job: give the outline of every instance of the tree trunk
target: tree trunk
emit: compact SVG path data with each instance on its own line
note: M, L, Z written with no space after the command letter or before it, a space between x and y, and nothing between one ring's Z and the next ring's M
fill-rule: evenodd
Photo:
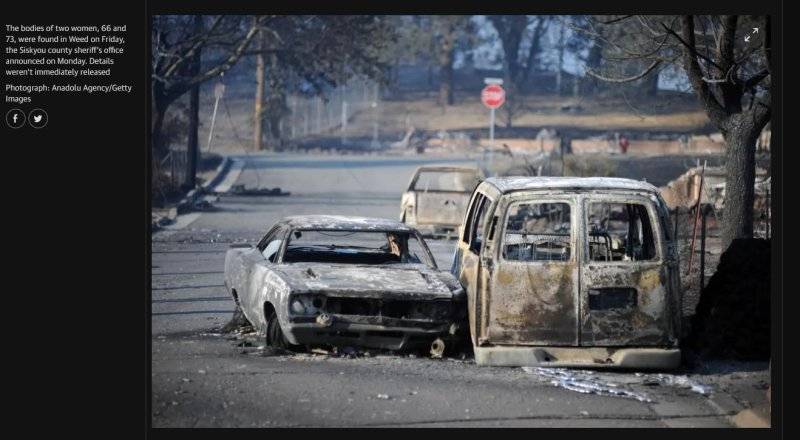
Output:
M263 108L264 100L265 78L265 58L263 53L256 54L256 85L254 109L254 117L253 143L254 151L260 151L263 147L262 143L263 137ZM263 33L262 31L259 40L261 49L265 49Z
M264 111L266 112L270 127L271 138L281 146L283 143L281 125L281 121L284 117L288 109L286 103L286 98L283 74L276 55L272 54L270 57L270 62L268 76L268 84L267 97ZM296 109L297 98L295 96L294 105L295 109L292 116L292 128L297 118Z
M564 62L564 25L562 24L559 31L558 54L558 66L556 74L556 94L560 96L562 93L562 77Z
M452 22L448 22L442 38L439 56L440 78L439 98L438 102L444 113L447 105L451 105L454 103L453 94L453 66L456 35L457 31L456 24Z
M199 152L198 147L199 107L199 85L192 88L190 92L190 99L188 133L186 171L185 180L183 186L187 189L193 189L196 184L196 176Z
M586 62L586 66L594 71L599 71L602 61L602 47L596 41L589 50ZM596 79L587 75L585 84L583 88L584 94L591 95L596 94L599 88L599 83Z
M442 66L442 78L439 91L439 103L444 109L448 105L453 105L454 101L452 86L453 80L453 71L452 64L446 66Z
M646 76L643 86L644 95L648 97L657 97L658 92L658 88L659 72L655 71Z
M160 102L155 102L153 108L153 122L151 134L151 140L154 152L154 160L161 160L166 154L166 148L163 144L162 132L166 111L166 106L159 103Z
M198 147L199 111L199 91L200 85L198 84L191 88L190 93L190 100L188 134L186 170L185 180L183 186L187 189L193 189L196 184L196 176L199 152ZM199 74L201 66L201 51L199 48L195 53L191 62L190 75L195 76ZM202 30L202 16L198 15L195 18L195 25L198 35Z
M734 239L741 238L751 238L753 234L753 220L755 169L755 154L756 140L761 131L760 127L756 127L749 118L744 117L746 112L732 117L727 130L723 132L727 146L725 200L722 229L722 250L727 249Z

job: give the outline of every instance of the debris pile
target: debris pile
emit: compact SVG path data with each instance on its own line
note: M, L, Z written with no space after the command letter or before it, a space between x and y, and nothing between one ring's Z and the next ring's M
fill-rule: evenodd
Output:
M291 194L290 192L284 191L279 187L269 188L263 188L259 187L253 188L248 188L243 184L238 184L232 186L229 192L231 194L239 196L287 196Z
M252 332L253 330L252 324L249 321L244 315L241 308L237 306L230 321L226 325L221 328L221 333L236 333L240 334Z
M763 239L736 239L722 255L716 271L703 291L691 324L691 331L683 346L690 349L703 358L711 358L749 360L767 360L770 355L770 241Z

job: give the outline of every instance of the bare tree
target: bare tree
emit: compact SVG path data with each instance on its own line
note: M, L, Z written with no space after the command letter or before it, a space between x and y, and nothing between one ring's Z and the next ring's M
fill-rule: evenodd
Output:
M241 16L202 16L202 26L198 27L193 16L154 16L152 26L152 101L153 105L151 129L154 150L160 155L165 153L166 145L163 145L162 132L164 118L170 105L193 88L224 73L237 63L257 33L258 27L270 18L265 16L260 16L249 26L243 25ZM195 70L192 66L192 62L199 51L210 54L200 68Z
M614 77L587 69L588 74L607 82L624 83L642 79L668 64L682 67L700 103L711 121L721 132L727 145L726 156L726 196L722 231L723 251L734 239L753 237L753 217L756 140L771 116L771 28L770 17L730 16L686 16L677 17L627 16L595 19L583 30L614 49L613 61L623 62L634 61L644 67L632 74L622 77ZM598 26L619 26L622 22L625 26L624 38L608 38L596 30Z
M503 107L502 115L507 128L512 127L513 120L526 109L523 93L531 71L535 66L538 56L542 49L541 40L552 17L544 16L504 15L492 15L488 18L497 31L503 46L503 62L505 77L504 85L507 92L507 100ZM521 48L526 36L526 31L531 28L528 50L523 52Z
M467 27L471 16L467 15L445 15L441 16L434 16L434 33L438 36L436 47L436 56L439 67L441 79L440 80L438 103L444 111L447 105L454 105L453 66L457 41Z

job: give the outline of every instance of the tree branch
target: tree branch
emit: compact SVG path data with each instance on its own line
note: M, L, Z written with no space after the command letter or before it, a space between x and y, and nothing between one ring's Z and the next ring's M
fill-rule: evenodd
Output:
M718 126L723 126L727 120L728 114L712 94L707 84L703 79L704 75L697 59L698 55L695 46L694 23L694 16L687 15L682 17L682 31L685 41L675 34L685 46L684 55L685 70L692 86L703 104L711 120ZM674 33L671 29L667 30Z
M721 72L727 71L735 62L734 52L736 28L738 19L738 16L734 15L730 15L722 17L722 33L719 40L718 52Z
M689 33L683 32L685 38L683 38L670 28L663 23L661 23L665 30L676 38L684 47L690 51L691 55L701 58L721 71L725 71L713 60L698 52L695 45L694 24L692 21L691 25L693 30ZM690 16L693 20L693 16ZM690 43L686 41L692 41ZM691 39L688 38L690 35Z
M603 76L594 72L588 67L586 69L586 73L596 78L606 82L615 83L623 83L635 81L644 77L657 67L663 61L659 59L660 60L656 60L642 72L636 75L628 77L622 78L612 78Z
M769 69L765 68L755 74L746 80L744 81L743 85L746 90L755 86L763 80L770 75Z
M628 15L624 16L609 20L605 21L598 21L599 23L604 24L611 24L625 20L629 18L633 17L633 15Z
M256 20L256 25L252 26L241 42L229 57L222 63L202 74L197 76L189 81L186 85L188 88L204 82L223 73L232 67L237 62L258 32L261 23L266 18L262 16Z

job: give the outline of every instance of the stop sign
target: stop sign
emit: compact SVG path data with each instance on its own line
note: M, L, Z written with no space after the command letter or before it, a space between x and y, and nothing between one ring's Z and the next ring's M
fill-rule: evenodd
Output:
M503 88L499 85L495 84L490 84L483 89L481 93L481 99L484 105L491 109L496 109L502 106L505 101L505 92Z

